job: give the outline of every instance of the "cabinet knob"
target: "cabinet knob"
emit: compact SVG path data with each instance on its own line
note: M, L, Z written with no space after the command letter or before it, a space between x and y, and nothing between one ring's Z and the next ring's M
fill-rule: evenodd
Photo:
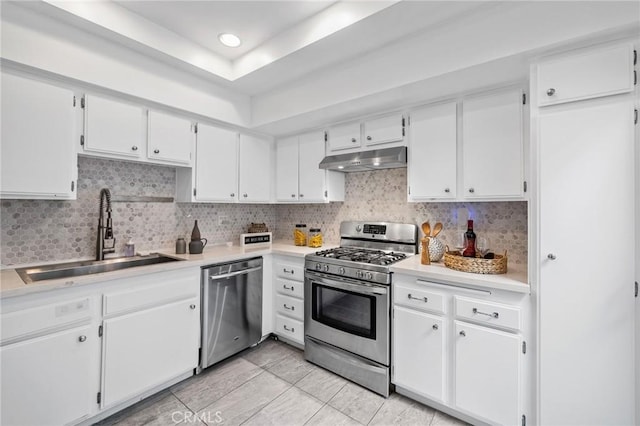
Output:
M351 141L353 143L357 142L356 141L356 138L352 138Z
M296 197L295 194L291 194L291 197L294 198Z
M373 140L372 139L372 137L371 136L367 136L366 140L367 139L369 141Z
M159 154L160 150L158 149L154 149L154 153L157 154Z
M305 196L303 194L299 194L299 197L302 198Z
M449 193L450 191L450 189L449 188L445 188L444 191L445 193Z
M546 92L547 96L552 96L555 94L556 90L553 88L549 88Z
M231 197L235 197L235 193L231 193L230 196Z
M247 192L246 194L245 192L243 195L244 198L247 198L248 196Z
M551 260L556 260L557 258L557 256L555 254L551 253L550 252L547 256L548 259Z
M132 152L133 151L137 151L138 149L138 147L134 145L134 146L131 147Z
M432 329L434 330L438 330L439 328L438 324L433 324Z
M190 307L190 309L194 310L195 308L196 310L196 305L195 304L191 304Z
M79 336L78 341L81 342L85 342L87 339L88 338L84 335L80 335L82 336Z
M474 188L469 188L468 191L470 193L474 193L475 192Z
M460 336L464 337L466 336L466 332L463 330L462 329L459 333Z

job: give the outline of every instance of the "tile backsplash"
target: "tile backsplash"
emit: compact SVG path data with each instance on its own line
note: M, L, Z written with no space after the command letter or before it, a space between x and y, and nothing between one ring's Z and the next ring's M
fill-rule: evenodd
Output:
M425 221L442 222L445 227L439 237L452 248L455 233L466 229L466 224L457 224L458 209L466 207L474 220L476 233L490 238L492 249L499 253L508 251L510 267L525 267L527 256L527 202L431 203L407 203L406 198L406 168L346 174L345 202L325 204L285 205L241 204L202 204L159 202L113 202L113 223L118 253L123 254L125 243L131 238L139 251L174 247L176 237L189 236L196 218L202 235L212 244L230 241L237 243L239 234L246 231L251 222L266 223L277 239L291 239L294 225L298 223L321 227L327 244L339 243L339 223L344 220L382 220L420 224ZM88 157L78 157L78 199L71 201L22 200L1 200L0 205L0 260L3 266L85 258L92 258L95 250L100 188L109 188L113 197L135 195L173 197L175 190L175 168Z

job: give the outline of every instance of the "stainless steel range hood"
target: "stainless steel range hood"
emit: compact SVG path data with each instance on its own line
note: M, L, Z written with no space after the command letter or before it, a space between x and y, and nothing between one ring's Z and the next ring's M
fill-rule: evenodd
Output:
M319 169L324 169L344 172L367 171L381 169L406 167L407 163L407 147L396 147L360 152L327 156L319 164Z

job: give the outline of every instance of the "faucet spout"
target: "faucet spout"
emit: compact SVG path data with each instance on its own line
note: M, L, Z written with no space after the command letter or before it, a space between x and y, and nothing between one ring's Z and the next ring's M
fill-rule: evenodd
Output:
M100 193L100 201L98 225L98 230L96 248L96 260L104 260L104 255L108 253L115 253L115 238L113 232L111 213L112 213L111 202L111 195L109 189L103 188ZM104 218L105 206L107 215L105 227L105 218Z

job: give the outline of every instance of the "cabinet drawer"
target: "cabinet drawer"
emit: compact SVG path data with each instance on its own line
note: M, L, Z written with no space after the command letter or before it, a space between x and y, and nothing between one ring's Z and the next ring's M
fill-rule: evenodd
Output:
M471 320L480 323L497 327L511 329L516 331L521 329L521 312L520 308L513 306L467 298L454 295L455 311L458 318Z
M543 62L537 65L537 88L538 102L540 106L550 105L626 92L633 90L633 51L631 43L582 52Z
M277 279L276 282L276 288L277 292L285 295L295 297L300 299L304 299L304 286L303 282L293 281L289 280Z
M439 313L445 313L445 295L425 289L416 288L419 286L411 286L403 284L399 284L395 286L394 299L394 303L400 305L417 309Z
M277 276L289 280L304 281L304 265L296 265L289 263L276 263L275 271Z
M200 269L189 270L184 269L177 272L156 274L130 279L133 290L122 291L103 294L103 314L106 316L158 305L165 303L199 296L200 290Z
M276 317L276 333L282 336L287 337L301 343L305 342L304 341L304 329L303 322L295 319L290 318L277 314Z
M304 317L304 301L302 300L279 294L276 297L276 309L277 313L289 316L302 321Z

